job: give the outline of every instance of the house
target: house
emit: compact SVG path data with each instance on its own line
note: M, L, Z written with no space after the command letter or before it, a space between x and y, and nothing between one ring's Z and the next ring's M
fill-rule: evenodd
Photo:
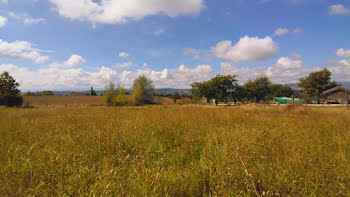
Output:
M340 104L347 104L350 98L349 99L350 93L350 91L340 86L339 86L332 88L323 92L322 95L327 97L327 100L339 103Z

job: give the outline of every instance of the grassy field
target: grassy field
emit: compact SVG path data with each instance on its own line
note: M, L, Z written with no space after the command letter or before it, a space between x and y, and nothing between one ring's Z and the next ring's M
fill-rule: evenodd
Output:
M104 106L104 97L102 96L59 96L55 95L53 96L24 96L23 102L25 106L26 105L37 107L83 107L100 106ZM155 97L154 100L155 103L158 104L170 105L175 104L173 100L173 99L166 97ZM193 101L189 98L183 98L181 99L177 99L176 104L189 104ZM127 100L131 100L130 95L126 95Z
M60 107L64 106L75 107L98 106L102 106L104 105L104 101L102 96L60 96L54 95L52 96L24 96L23 98L23 102L24 104L28 103L28 105L38 107Z
M305 196L350 196L350 112L342 108L321 108L262 106L227 107L191 106L147 106L145 107L78 107L56 108L0 108L0 196L135 196Z

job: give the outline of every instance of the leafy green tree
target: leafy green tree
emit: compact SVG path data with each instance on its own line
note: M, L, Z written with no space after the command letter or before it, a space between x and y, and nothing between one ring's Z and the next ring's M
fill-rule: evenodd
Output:
M299 87L303 88L305 92L309 97L314 98L316 99L318 104L319 104L322 97L323 90L324 91L339 85L335 81L331 81L331 77L332 73L327 69L322 69L324 70L312 72L306 77L300 79L298 85Z
M236 75L218 75L208 81L200 82L196 82L191 84L192 89L191 90L193 97L198 99L202 97L205 97L209 99L215 99L219 101L227 101L231 98L236 96L237 91L239 87L237 82Z
M201 99L202 97L206 97L208 88L206 87L208 87L207 82L195 82L191 84L191 91L193 99Z
M132 88L132 97L136 105L140 105L148 103L153 103L154 93L154 84L152 80L143 75L140 76L134 80Z
M264 76L265 77L260 77L254 80L250 80L244 84L244 89L246 97L251 101L259 102L262 101L266 102L267 101L271 99L272 99L272 87L271 89L272 84L269 79L268 77Z
M294 93L294 91L291 87L279 84L274 84L270 87L272 88L273 96L276 97L289 97L293 95Z
M115 104L118 106L122 106L126 105L125 92L122 86L118 85L118 92L116 97Z
M19 83L11 76L10 76L8 72L3 72L0 76L0 95L5 96L3 97L10 96L19 96L20 90L17 88L19 87Z
M115 84L111 82L110 81L109 85L106 86L106 91L104 95L104 99L106 107L107 106L114 106L115 104Z
M22 105L23 101L23 99L21 95L20 94L20 90L18 89L19 85L19 83L11 76L10 76L8 72L3 72L0 76L0 105L11 106L18 106Z
M92 96L96 96L97 94L94 90L92 86L90 90L90 95Z

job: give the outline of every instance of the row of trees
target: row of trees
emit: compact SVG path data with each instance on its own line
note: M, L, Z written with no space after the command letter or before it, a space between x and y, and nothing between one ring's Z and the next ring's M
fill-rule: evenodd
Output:
M191 84L193 97L198 99L204 97L208 99L216 99L217 101L232 102L266 102L270 100L274 97L291 96L293 92L292 88L282 85L274 84L270 81L268 77L261 77L254 80L250 80L243 85L238 85L237 75L218 75L208 81L200 82L196 82Z
M125 91L123 87L119 85L118 86L117 91L115 84L111 82L107 87L106 85L106 91L104 95L105 99L105 104L108 106L114 106L135 105L140 105L153 103L154 93L154 84L152 80L143 75L140 76L134 80L132 88L131 97L127 98L125 95Z
M198 99L204 97L208 99L215 99L218 101L231 102L229 101L238 102L267 102L271 100L275 97L289 97L295 94L293 89L291 87L279 84L275 84L270 81L268 77L260 77L254 80L250 80L242 85L238 85L237 75L217 75L217 76L207 81L201 82L196 82L191 84L193 97ZM326 90L339 85L335 82L331 80L331 72L327 69L324 70L313 72L308 76L299 80L298 86L304 90L306 96L305 99L310 100L315 99L319 104L322 97L322 92Z

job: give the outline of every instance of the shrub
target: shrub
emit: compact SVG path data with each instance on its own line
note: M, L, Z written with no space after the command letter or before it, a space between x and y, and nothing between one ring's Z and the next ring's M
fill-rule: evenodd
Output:
M118 106L123 106L127 104L125 96L125 92L122 86L118 85L118 93L115 100L115 104Z
M104 95L105 105L108 106L114 106L115 104L115 84L111 82L110 83L106 88L107 89Z

